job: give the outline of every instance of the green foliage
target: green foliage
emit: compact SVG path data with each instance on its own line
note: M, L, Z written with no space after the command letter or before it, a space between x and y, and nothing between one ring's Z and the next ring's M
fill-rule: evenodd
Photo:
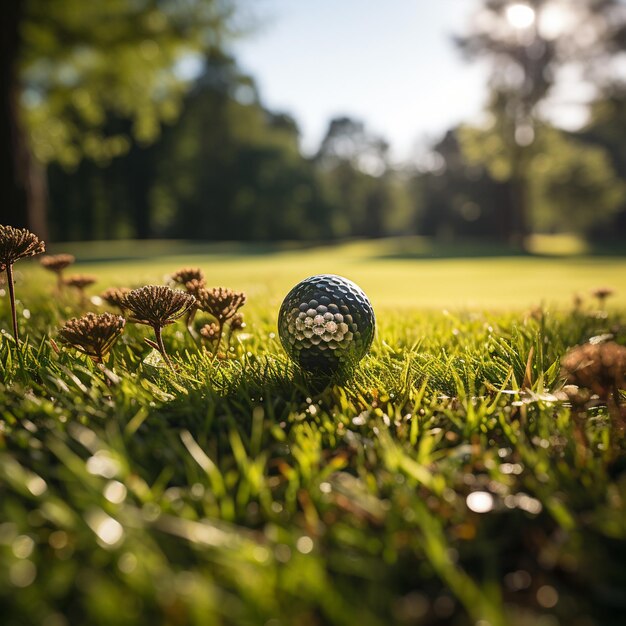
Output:
M626 318L622 312L536 310L535 315L471 313L445 315L412 309L400 314L379 315L378 339L353 379L325 385L302 377L286 359L275 334L273 302L282 292L250 300L247 332L224 360L197 349L187 334L173 330L164 338L176 370L149 356L141 327L129 326L106 362L110 377L83 355L52 349L59 323L75 311L76 303L48 298L32 269L20 293L31 311L28 343L18 350L4 332L0 340L0 593L4 624L70 623L263 624L274 621L292 624L488 624L522 626L530 622L573 623L583 615L587 623L608 626L621 624L626 491L623 467L625 444L602 405L589 410L581 421L554 393L559 387L559 360L568 347L610 330L620 344L626 342ZM8 320L5 298L0 303L0 319Z
M507 0L483 0L476 5L475 16L465 34L456 41L469 60L485 59L490 67L489 85L491 92L487 112L493 121L489 129L464 128L458 133L469 161L486 166L496 181L507 181L510 191L510 201L502 207L510 216L505 229L509 238L521 242L533 228L588 229L598 215L606 219L623 200L623 181L616 180L603 147L587 148L567 140L555 130L546 128L550 118L546 115L554 87L558 86L566 67L585 68L587 76L604 74L603 82L621 81L611 64L612 56L623 49L624 16L619 0L596 2L572 2L566 7L551 1L531 0L523 5L530 18L517 23L511 13L517 8ZM541 164L531 162L540 154L545 157ZM589 210L589 197L594 199L593 211ZM557 28L550 27L551 17Z
M131 2L127 0L94 0L87 3L77 0L25 0L23 17L20 29L21 40L20 72L24 118L28 127L35 156L44 163L55 160L74 168L84 155L103 164L128 151L130 145L127 133L109 132L106 124L112 117L130 120L134 137L141 143L150 143L159 135L161 124L171 122L178 116L187 85L178 68L180 62L210 47L220 47L229 30L234 5L230 1L198 0L179 2L175 0Z
M584 233L608 220L623 204L626 197L626 185L623 180L617 177L608 153L602 146L586 144L579 140L570 138L555 129L547 128L540 131L537 154L529 166L536 230L553 232L559 229Z
M617 176L608 152L601 145L592 145L545 124L535 126L534 140L520 155L519 148L507 142L506 119L494 115L495 122L491 127L485 128L462 126L458 132L461 148L469 164L484 166L496 181L510 181L519 166L519 159L523 158L530 200L532 230L540 232L586 232L608 220L624 203L626 187L622 179Z

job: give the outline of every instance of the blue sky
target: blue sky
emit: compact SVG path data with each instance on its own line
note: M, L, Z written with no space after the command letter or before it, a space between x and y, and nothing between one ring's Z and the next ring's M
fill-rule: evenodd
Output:
M349 115L363 120L369 129L382 135L390 142L395 159L407 159L426 141L439 136L455 123L476 118L484 102L486 72L483 68L465 63L451 41L451 34L461 32L476 0L248 0L259 24L258 29L235 44L234 51L242 67L257 78L263 102L272 109L288 112L296 118L302 131L302 148L308 152L317 148L332 116Z

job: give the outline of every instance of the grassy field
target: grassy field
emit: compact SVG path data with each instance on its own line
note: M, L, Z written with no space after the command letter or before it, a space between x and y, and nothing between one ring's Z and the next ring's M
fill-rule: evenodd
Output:
M80 260L76 270L98 276L91 296L111 285L162 283L164 275L185 265L201 265L210 284L247 290L246 327L220 359L195 345L180 323L165 330L164 338L175 368L171 372L143 341L149 331L129 323L103 368L58 341L58 327L83 311L75 294L53 295L54 280L34 263L17 263L20 324L25 341L18 349L11 338L7 297L0 304L0 452L0 596L1 624L59 626L127 624L313 626L332 625L621 626L626 618L626 444L619 424L602 400L575 411L561 394L560 360L569 348L606 333L626 345L626 259L612 258L478 257L469 259L427 258L412 252L415 242L380 242L311 250L241 249L164 244L73 247ZM301 278L319 272L341 273L358 282L371 297L379 320L373 349L350 380L320 381L303 375L288 361L275 334L277 309L286 291ZM616 289L605 311L588 293L601 285ZM572 308L573 293L585 296L581 307ZM89 302L88 311L106 308Z
M192 244L181 242L122 242L92 243L57 246L57 250L73 252L82 261L76 269L95 274L100 278L99 287L104 288L110 284L137 285L163 280L164 275L179 267L189 265L203 267L210 284L225 285L247 291L252 301L277 310L282 298L293 285L306 276L322 273L334 273L346 276L358 283L369 295L376 310L405 309L434 310L521 310L543 303L551 307L570 308L575 293L587 298L592 289L609 286L617 292L608 304L626 309L626 257L532 256L511 256L497 248L486 249L463 246L438 246L416 238L353 243L308 249L295 249L246 245ZM475 254L471 257L453 258L460 253Z

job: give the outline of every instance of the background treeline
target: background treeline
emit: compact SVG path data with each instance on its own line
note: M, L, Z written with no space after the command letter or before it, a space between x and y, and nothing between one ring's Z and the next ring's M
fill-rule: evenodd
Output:
M477 5L476 18L455 44L468 60L482 59L490 65L489 96L481 123L452 128L413 163L391 164L386 139L372 134L362 121L345 116L332 119L315 155L301 155L297 121L287 114L266 109L251 76L244 74L230 51L240 9L236 0L141 1L63 0L18 0L10 5L3 24L0 94L0 178L8 199L0 209L1 221L26 226L55 241L125 238L169 238L260 241L279 240L331 240L340 238L419 234L448 239L471 236L521 245L530 232L571 232L600 239L618 239L626 234L626 84L618 62L626 49L626 5L620 0L567 1L529 0L522 5L505 0L485 0ZM574 67L595 93L587 126L576 134L559 130L544 111L563 71ZM547 32L540 21L552 7L566 11L562 30ZM202 68L193 80L185 79L184 63L192 57ZM511 7L532 16L522 24L512 18Z
M470 236L508 241L512 232L514 182L506 176L506 164L490 163L498 151L498 128L455 127L445 134L421 163L393 167L388 160L388 146L383 138L370 135L362 122L346 117L333 119L315 156L306 157L300 154L298 125L290 115L270 111L261 103L252 77L241 74L234 59L216 51L206 58L204 71L185 98L177 123L165 126L159 140L148 145L133 143L123 156L81 160L74 169L53 162L49 168L49 220L51 236L57 240L166 237L219 240L326 240L349 237L378 237L409 233L448 238ZM528 193L532 196L528 227L531 232L574 232L599 238L616 238L626 233L626 91L615 91L594 104L592 122L580 133L567 133L545 124L536 128ZM109 134L130 133L130 121L110 118L107 122Z
M410 177L389 167L387 160L388 146L380 139L369 136L362 123L344 117L333 120L315 157L303 157L299 150L299 130L296 122L290 115L270 111L261 103L252 77L242 74L233 58L215 50L205 60L203 72L185 98L177 123L165 127L158 141L145 146L135 142L125 155L98 160L82 159L75 169L52 163L49 169L50 225L52 238L88 239L168 237L227 240L277 240L284 239L325 240L350 236L377 237L409 228L414 217L409 190ZM108 135L130 133L129 121L111 119Z

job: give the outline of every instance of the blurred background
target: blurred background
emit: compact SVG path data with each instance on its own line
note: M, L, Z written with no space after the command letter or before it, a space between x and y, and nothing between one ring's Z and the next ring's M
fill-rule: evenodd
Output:
M600 250L619 250L626 233L626 2L619 0L389 0L385 3L349 0L15 0L4 7L0 36L1 56L0 173L4 195L0 222L27 227L48 240L170 239L256 242L295 241L315 243L349 239L420 235L448 247L469 241L523 252L544 241L566 241Z

